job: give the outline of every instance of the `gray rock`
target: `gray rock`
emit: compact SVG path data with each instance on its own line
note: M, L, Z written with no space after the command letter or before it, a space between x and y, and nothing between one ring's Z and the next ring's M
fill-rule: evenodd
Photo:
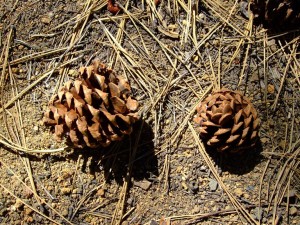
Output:
M254 214L256 219L258 220L262 220L264 211L263 212L263 208L259 207L256 207L254 210Z
M247 192L248 191L250 191L254 190L254 186L252 185L250 185L246 187Z
M133 185L141 188L144 190L148 190L150 188L151 184L151 182L147 180L143 180L141 181L135 181L134 180Z
M151 220L149 224L150 225L158 225L158 224L155 220Z
M218 182L214 179L210 179L209 184L209 186L211 191L216 191L218 187Z
M200 167L200 171L205 172L207 169L207 167L203 165Z
M247 18L249 18L248 7L248 3L244 1L241 1L240 4L240 10L243 15Z

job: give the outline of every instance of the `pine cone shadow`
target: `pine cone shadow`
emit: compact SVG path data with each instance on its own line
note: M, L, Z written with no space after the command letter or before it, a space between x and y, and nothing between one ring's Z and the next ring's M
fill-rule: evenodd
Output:
M129 160L131 158L133 165L131 177L132 177L136 180L150 179L158 176L158 160L154 153L154 145L153 140L154 136L151 127L146 122L138 121L133 126L133 131L131 135L126 137L122 141L114 143L110 147L94 149L84 148L74 152L70 156L75 162L78 158L80 154L83 159L83 163L81 167L82 172L90 173L95 176L98 173L104 172L106 182L110 182L114 179L118 184L122 185L129 169ZM133 149L136 142L137 142L137 148L135 158L131 157ZM138 135L141 129L141 136Z
M206 149L208 153L214 161L219 168L224 172L226 171L232 174L242 175L250 172L254 169L256 165L260 163L262 159L262 155L260 154L262 151L262 146L260 140L256 140L258 141L254 147L250 147L240 152L236 153L223 152L223 153L218 152L214 149L213 149L206 145Z

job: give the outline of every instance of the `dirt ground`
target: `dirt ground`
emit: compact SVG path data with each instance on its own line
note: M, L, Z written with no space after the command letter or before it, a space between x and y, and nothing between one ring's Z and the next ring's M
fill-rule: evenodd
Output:
M1 73L0 130L0 224L147 224L151 225L192 224L300 224L300 106L300 83L299 30L275 33L257 24L253 24L253 19L238 1L145 0L141 1L118 1L123 9L116 16L107 11L107 0L46 0L2 0L0 7L0 69ZM50 128L43 125L41 121L49 100L66 81L77 79L79 68L90 64L96 57L127 78L132 88L132 94L140 103L139 113L141 118L135 125L131 135L107 148L91 149L76 149L55 141ZM193 121L196 106L213 90L223 87L239 90L251 99L261 119L260 137L256 147L248 150L245 154L221 155L213 151L206 151L198 135Z

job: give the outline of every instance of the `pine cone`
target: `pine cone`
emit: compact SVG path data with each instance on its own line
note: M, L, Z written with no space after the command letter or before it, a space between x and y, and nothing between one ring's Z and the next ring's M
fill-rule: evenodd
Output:
M59 92L53 97L49 103L49 109L45 112L43 120L44 124L55 126L55 135L57 140L61 141L63 135L67 135L67 140L75 147L82 147L87 146L93 148L100 146L107 146L113 141L121 140L125 134L130 134L132 130L132 125L138 118L137 114L138 102L130 96L131 92L129 84L123 77L115 75L113 71L107 67L98 60L95 60L91 66L79 68L80 78L73 81L66 82Z
M255 17L262 19L267 26L278 29L278 28L282 29L297 28L299 27L300 19L300 0L250 0L250 8L254 14Z
M239 91L231 91L227 89L222 89L215 92L204 100L197 108L197 115L194 120L199 125L200 137L204 140L207 145L215 148L221 152L225 151L235 152L246 147L254 145L257 138L260 120L258 118L257 112L247 97L243 96Z

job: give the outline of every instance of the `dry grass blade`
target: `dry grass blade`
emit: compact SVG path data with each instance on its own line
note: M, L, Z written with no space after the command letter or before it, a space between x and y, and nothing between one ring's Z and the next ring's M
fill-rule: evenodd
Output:
M239 26L235 19L236 18L232 18L235 11L236 10L238 1L236 0L233 6L232 6L229 15L227 9L222 6L220 1L216 0L210 0L202 2L217 15L223 22L225 24L229 26L234 30L240 35L243 36L243 32L239 29ZM238 25L233 24L231 23L234 22ZM225 17L228 15L228 16L226 19ZM240 20L241 20L241 18L237 18Z
M187 16L186 21L184 32L184 36L182 40L183 43L180 44L184 44L187 43L189 34L189 30L191 22L192 8L192 1L190 0L188 0L188 4L187 8L188 8L187 12Z
M92 194L103 186L103 184L100 185L92 189L87 193L79 200L75 209L73 213L72 212L71 220L73 220L77 213L84 203L84 202L88 200Z
M15 124L16 130L15 136L17 137L18 144L25 147L26 149L26 141L23 123L21 107L20 106L20 102L18 99L15 104L16 111L16 120L13 120ZM30 161L28 157L21 157L20 155L20 157L24 164L26 169L27 173L34 195L36 199L38 203L40 203L39 199L35 196L38 196L36 189L36 185L34 181L32 173L32 169ZM15 78L12 73L10 66L9 68L9 72L10 80L12 88L12 92L13 96L17 95L18 93L18 86L16 82ZM4 124L7 124L6 120Z
M226 193L228 196L231 202L236 209L245 220L251 224L259 224L248 212L244 207L244 206L239 203L232 194L227 188L221 179L212 161L206 151L198 136L196 132L190 123L189 121L188 124L188 125L191 132L198 147L198 150L200 154L201 154L211 171L218 183Z
M6 163L2 160L0 160L1 165L4 165L7 170L11 172L18 181L29 191L34 194L39 203L41 203L47 205L49 208L50 209L68 224L73 224L73 223L64 217L56 210L49 204L43 199L36 194L34 192L30 187L26 185L22 179L10 169ZM57 224L61 224L56 221L45 215L37 209L27 203L20 198L12 192L4 185L0 183L0 186L4 189L16 199L17 199L20 201L29 208L33 210L44 217Z
M68 50L68 47L62 47L64 48L60 48L52 49L40 52L35 53L13 60L9 62L10 66L18 64L27 62L28 61L39 59L50 56L51 55L59 54ZM0 65L0 68L3 68L3 65Z
M122 41L124 32L124 27L126 23L126 18L122 18L119 24L118 25L118 29L115 39L119 44L119 46ZM118 48L116 52L113 52L112 56L110 58L110 62L109 66L113 68L115 63L116 63L116 59L117 61L119 57L119 51ZM129 4L128 0L127 3L125 7L126 8L128 8L128 2Z
M126 59L130 62L131 66L131 67L135 68L134 70L130 69L125 61L121 58L120 59L123 63L123 65L129 70L127 71L131 71L139 77L139 82L143 87L149 94L150 92L149 97L152 98L152 89L154 89L154 85L156 85L151 83L153 82L142 73L142 70L138 64L126 50L127 49L124 49L116 39L108 30L102 22L98 18L98 20L112 45L117 53L120 52L124 55Z
M9 52L12 36L13 32L13 28L11 28L7 38L7 41L6 48L3 49L5 53L4 54L4 61L3 61L1 77L0 84L0 89L2 93L3 91L4 81L6 77L5 75L6 69L8 62Z
M0 138L0 143L7 147L8 148L16 151L20 151L26 153L52 153L64 151L69 148L65 147L56 149L39 149L41 150L33 149L29 149L12 142L13 141L8 140L4 135L0 134L1 140Z
M138 144L140 140L141 134L143 127L144 123L142 123L137 134L136 139L131 151L129 151L129 156L128 169L121 192L119 196L119 200L117 204L111 221L111 225L119 225L121 224L124 217L124 211L126 198L130 182L131 182L132 170L134 161L136 156L136 152L138 147Z
M17 199L29 208L31 209L43 217L52 222L55 224L59 224L57 225L61 224L61 223L54 220L42 213L37 209L32 206L28 205L26 202L19 198L12 192L10 190L0 183L0 185L3 189L5 191L15 198L16 199ZM70 224L72 224L71 222Z
M0 109L0 113L2 113L4 109L5 109L9 107L17 100L23 96L30 90L35 87L35 86L46 78L50 76L56 71L57 71L61 68L69 64L70 64L75 61L82 57L81 55L80 57L74 58L65 62L60 65L53 68L49 70L43 74L35 81L18 93L15 97L11 99L6 103L2 106L4 107Z
M183 215L166 217L165 220L169 219L170 221L185 220L189 220L184 222L185 225L190 225L202 222L202 220L204 220L210 218L210 217L223 216L231 214L235 214L238 212L235 210L222 210L220 211L208 213L203 214L201 213L190 215ZM245 206L246 209L251 209L256 207L256 205L248 205L250 206Z
M182 132L188 124L191 117L192 116L194 115L196 109L199 104L204 98L211 90L213 87L212 83L210 86L206 88L206 89L202 94L200 97L199 101L191 108L189 112L186 116L183 121L176 130L170 138L171 142L172 145L178 142L179 136L180 136Z
M297 51L298 44L294 43L293 46L293 48L289 57L285 68L284 71L283 77L282 77L278 93L277 94L274 102L272 106L272 108L275 112L279 98L279 96L282 90L286 77L288 71L294 55L296 54L296 49Z
M156 37L156 35L152 33L148 27L143 23L136 18L136 17L125 9L126 8L121 7L130 17L133 20L138 24L142 26L147 33L158 43L161 48L161 49L165 55L167 59L171 65L176 71L179 74L176 67L175 67L171 58L169 54L176 58L181 62L182 61L181 58L172 51Z
M199 48L205 44L209 39L209 38L213 36L213 34L217 32L222 26L222 24L220 23L216 23L198 43L198 45L194 48L193 49L193 50L189 52L188 56L184 59L182 63L185 64L190 60L193 55L197 52Z
M168 80L162 91L159 93L157 98L152 105L152 110L156 107L157 103L161 100L163 101L170 88L171 84L171 83L173 80L175 71L174 68L173 68L170 75L169 76ZM176 58L174 64L176 68L177 65L177 60Z
M245 71L247 64L248 59L249 61L248 55L249 57L249 53L251 46L251 42L249 42L248 44L247 42L247 47L245 55L243 62L243 64L242 69L240 73L240 77L238 85L239 87L242 83ZM250 39L252 35L252 31L253 21L254 16L253 13L250 13L250 15L248 23L245 29L245 33L249 38Z

